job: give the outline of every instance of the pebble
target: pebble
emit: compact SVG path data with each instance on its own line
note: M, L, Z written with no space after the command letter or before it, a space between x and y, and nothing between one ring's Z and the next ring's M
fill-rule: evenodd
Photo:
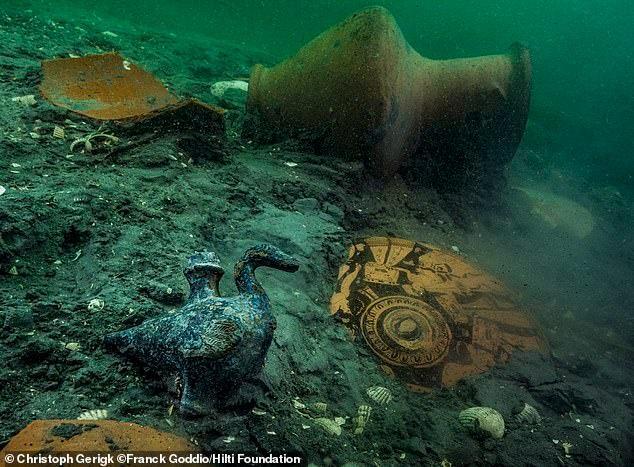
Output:
M317 199L313 198L302 198L296 200L293 204L294 209L302 213L309 213L313 212L318 209L319 203Z
M34 323L34 319L32 311L30 307L25 307L20 306L16 307L9 307L6 312L3 326L5 330L13 330L18 329L29 330L33 329Z

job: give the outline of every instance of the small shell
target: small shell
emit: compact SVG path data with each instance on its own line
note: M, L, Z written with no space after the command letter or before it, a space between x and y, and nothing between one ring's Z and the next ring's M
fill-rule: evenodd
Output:
M472 434L484 434L498 440L503 437L505 429L504 419L500 413L494 409L487 407L474 407L461 411L458 418L461 424L467 428Z
M81 346L79 343L75 342L71 342L69 343L65 343L64 345L65 349L72 351L79 351L81 350Z
M537 425L541 423L541 417L537 410L532 406L526 403L525 402L523 410L517 414L515 418L516 418L517 422L524 424L533 425Z
M334 420L327 418L321 417L323 418L318 418L314 419L314 422L323 429L330 435L340 436L342 432L341 423L340 425L339 420Z
M94 409L82 413L76 418L79 420L103 420L108 418L108 411L105 409Z
M32 106L36 104L37 103L35 97L35 95L24 95L26 96L21 96L13 97L11 100L25 106Z
M294 408L298 410L302 410L306 409L306 405L303 403L297 398L296 398L292 400L292 404Z
M387 388L379 386L374 386L369 388L368 388L366 392L371 399L379 404L386 405L390 403L392 399L391 391Z
M317 402L311 405L311 411L317 414L325 414L327 410L328 404L323 402Z
M93 299L89 302L87 307L89 311L93 312L102 310L104 308L105 304L103 300L95 298L96 299Z
M372 407L368 405L362 405L358 407L356 418L355 416L354 421L354 426L355 424L354 433L356 435L362 434L369 419L372 411Z
M230 81L220 81L215 83L211 85L211 94L217 97L221 97L230 89L234 89L242 91L247 94L249 83L242 80L232 80Z
M65 133L64 128L59 126L55 126L52 134L54 138L60 139L64 139L65 137Z

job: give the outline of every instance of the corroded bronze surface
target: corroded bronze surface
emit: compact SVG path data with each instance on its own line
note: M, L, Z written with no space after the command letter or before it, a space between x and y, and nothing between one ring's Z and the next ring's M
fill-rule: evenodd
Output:
M373 237L358 242L350 248L348 261L341 266L336 290L331 299L331 312L349 328L354 338L361 337L382 362L381 366L387 373L403 380L413 391L452 385L466 376L483 372L495 364L506 361L513 350L543 350L545 345L539 331L529 316L519 309L508 289L496 279L466 262L458 256L439 249L433 245L395 238Z
M224 272L215 254L211 252L194 253L184 271L190 285L190 297L180 310L147 320L140 325L126 330L107 334L104 339L104 344L108 350L119 353L130 359L138 362L162 376L166 383L178 387L179 407L184 415L199 415L213 412L223 398L238 391L245 382L251 381L259 375L272 340L276 324L268 296L255 276L255 271L260 265L294 273L300 266L293 258L271 245L261 244L247 250L234 268L234 278L239 294L233 297L219 297L218 283Z

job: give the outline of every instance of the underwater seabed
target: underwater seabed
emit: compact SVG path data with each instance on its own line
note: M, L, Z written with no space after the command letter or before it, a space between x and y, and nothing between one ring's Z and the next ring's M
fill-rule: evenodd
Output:
M117 50L159 77L177 92L211 102L210 83L245 76L251 64L271 59L227 44L187 42L182 38L117 31L106 35L103 25L59 18L42 18L18 11L0 18L0 184L5 190L0 196L0 308L3 325L0 342L0 447L34 419L75 419L87 411L100 410L94 417L133 422L187 438L206 452L300 453L315 465L589 465L627 465L632 463L632 321L611 321L612 312L632 305L632 297L624 278L631 277L622 227L631 222L631 208L614 189L589 190L572 176L547 165L543 151L523 146L514 160L502 203L486 213L476 210L473 201L396 181L377 191L365 180L359 164L313 155L291 142L259 147L238 137L241 101L227 114L229 145L211 161L185 151L168 135L111 155L70 148L70 143L98 130L123 137L78 116L55 109L37 96L38 75L42 59ZM550 344L550 354L516 353L509 364L429 394L412 393L380 371L370 350L351 342L345 328L330 317L328 306L339 268L352 239L376 234L422 240L453 251L506 281L538 319ZM211 246L228 270L246 249L261 241L275 244L301 262L298 273L287 275L262 270L258 275L270 297L277 327L264 369L263 383L226 412L192 421L178 415L171 393L150 374L103 350L103 336L181 307L189 288L181 272L189 253ZM459 422L459 412L474 406L494 407L505 418L506 430L501 439L475 437ZM355 435L353 419L362 405L374 405L363 432ZM527 403L538 410L540 423L528 424L514 416ZM372 402L366 389L378 386L387 388L393 397L385 404ZM236 293L228 277L220 285L224 296ZM339 431L317 419L344 420ZM65 140L52 137L53 128L65 127ZM10 100L35 94L35 104Z

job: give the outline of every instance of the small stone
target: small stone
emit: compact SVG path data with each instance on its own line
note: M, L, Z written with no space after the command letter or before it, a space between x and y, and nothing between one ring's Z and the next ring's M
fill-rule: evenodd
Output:
M323 211L334 219L335 221L340 222L342 221L344 217L344 213L342 209L335 205L331 203L325 202L323 205Z
M16 266L12 266L9 270L9 274L13 275L17 275L19 274Z
M67 343L63 346L68 350L74 351L78 351L81 349L81 345L79 343L75 342L69 342L71 343Z
M302 198L296 200L293 204L294 209L302 213L311 213L317 210L319 203L317 199L313 198Z
M6 312L3 326L5 330L17 330L15 329L30 330L34 328L34 320L32 311L30 307L18 306L20 307L9 307Z
M0 195L4 194L6 192L6 188L4 186L0 185Z

